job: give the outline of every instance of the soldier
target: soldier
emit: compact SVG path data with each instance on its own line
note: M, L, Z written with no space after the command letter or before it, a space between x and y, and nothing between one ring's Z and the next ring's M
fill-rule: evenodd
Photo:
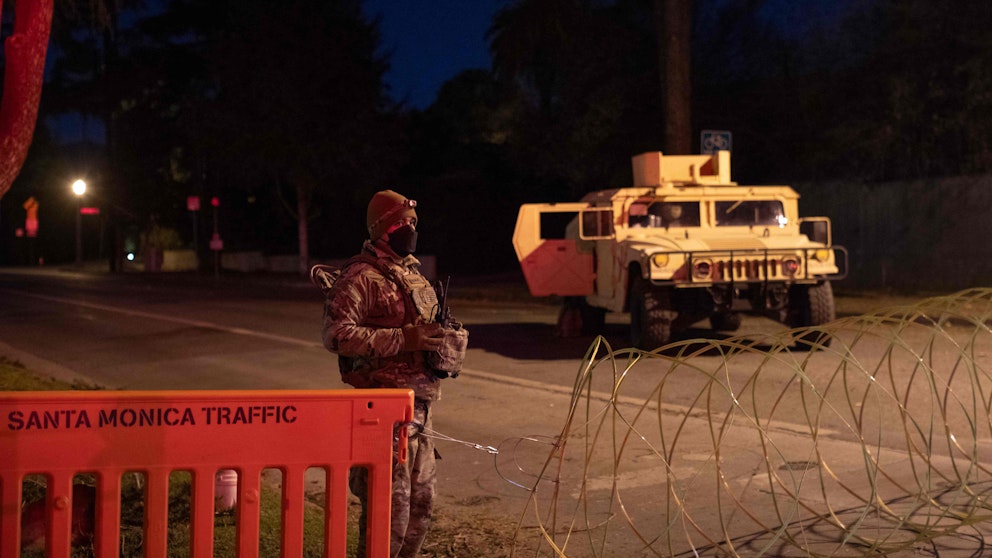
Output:
M416 250L417 226L416 202L389 189L375 194L367 207L368 238L359 255L349 260L337 276L327 284L322 333L324 345L330 351L337 354L343 381L357 388L409 388L415 395L414 424L410 426L408 459L404 467L394 462L390 553L392 557L412 558L418 554L429 527L435 493L435 452L432 439L419 433L430 429L432 404L440 398L440 378L449 375L432 370L430 362L445 343L445 330L438 321L438 298L432 286L419 271L419 262L412 254ZM367 498L367 469L353 468L349 479L350 489L362 502L358 556L365 557ZM463 337L467 345L467 331ZM463 357L465 345L460 347Z

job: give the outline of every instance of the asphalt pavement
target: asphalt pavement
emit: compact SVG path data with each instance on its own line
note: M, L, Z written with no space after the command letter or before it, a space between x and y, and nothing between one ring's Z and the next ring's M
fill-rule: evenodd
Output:
M784 424L757 426L744 416L703 414L655 401L625 398L608 390L608 382L583 392L468 366L459 378L445 381L442 400L435 407L436 444L440 454L438 504L446 509L500 518L520 528L516 556L551 556L547 540L553 540L566 556L899 556L984 556L992 539L992 527L988 526L988 475L970 487L956 486L932 473L955 468L950 456L933 456L924 472L913 452L878 447L842 433L825 434L812 445L810 429ZM281 288L313 288L298 277L275 274L225 275L219 278L190 276L176 280L251 282ZM43 374L66 380L82 379L74 371L32 355L20 353L0 343L0 352ZM954 533L929 537L964 518L969 525L960 525ZM103 270L70 268L37 272L99 273ZM922 506L922 488L937 506ZM679 442L666 437L675 432Z

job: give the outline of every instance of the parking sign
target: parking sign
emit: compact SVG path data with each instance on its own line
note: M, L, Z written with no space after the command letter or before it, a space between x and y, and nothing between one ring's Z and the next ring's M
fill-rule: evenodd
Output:
M701 135L701 154L714 154L718 151L732 151L732 134L730 131L718 130L702 130Z

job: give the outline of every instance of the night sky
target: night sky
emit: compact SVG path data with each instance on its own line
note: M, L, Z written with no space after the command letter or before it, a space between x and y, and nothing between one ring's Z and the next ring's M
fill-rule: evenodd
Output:
M365 0L366 14L370 16L380 15L383 47L392 52L390 72L385 76L393 97L398 100L406 100L412 108L423 109L432 103L440 86L462 70L473 68L490 68L490 61L485 36L493 15L505 0L438 0L422 1L400 0Z

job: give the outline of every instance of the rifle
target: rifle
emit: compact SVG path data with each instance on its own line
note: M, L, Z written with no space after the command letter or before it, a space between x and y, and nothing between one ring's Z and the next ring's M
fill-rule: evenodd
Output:
M451 327L453 320L451 310L447 303L448 288L450 283L450 274L442 285L440 280L435 282L434 288L437 295L439 307L438 322L446 329Z

